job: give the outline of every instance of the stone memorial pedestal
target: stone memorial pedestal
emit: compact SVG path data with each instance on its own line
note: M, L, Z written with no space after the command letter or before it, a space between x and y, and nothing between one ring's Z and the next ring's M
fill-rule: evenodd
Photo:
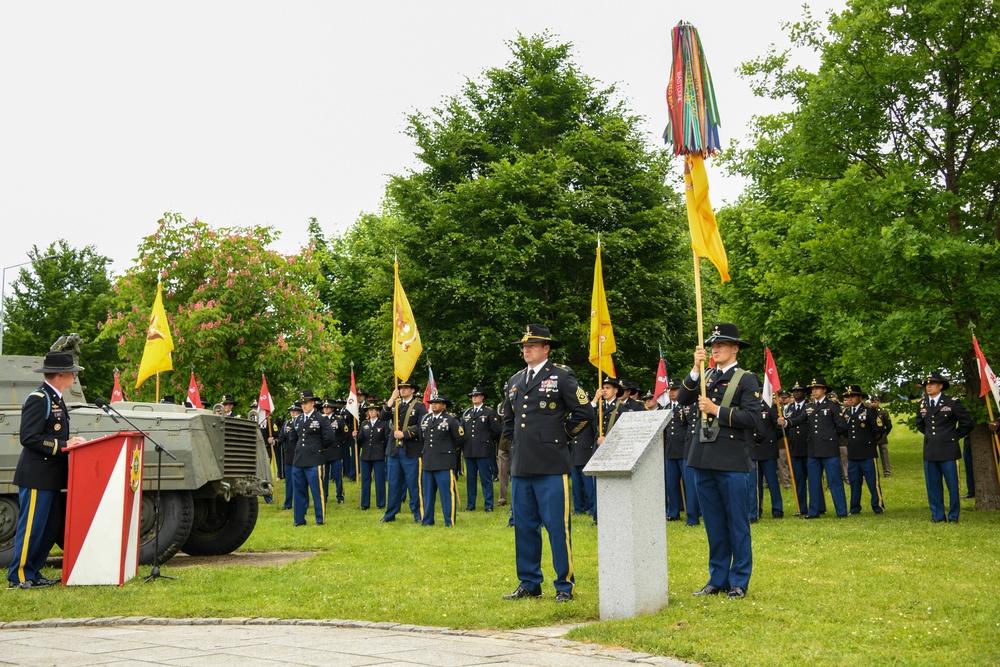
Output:
M623 413L584 469L584 473L596 477L598 508L598 555L600 614L602 620L626 618L657 612L668 604L664 466L662 433L672 410Z

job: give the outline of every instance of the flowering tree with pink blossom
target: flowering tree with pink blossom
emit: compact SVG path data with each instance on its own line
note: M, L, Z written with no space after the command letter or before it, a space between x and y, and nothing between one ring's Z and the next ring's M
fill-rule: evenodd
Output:
M238 411L244 414L261 387L261 372L266 373L271 393L281 406L294 397L300 388L310 387L322 392L342 354L337 324L319 298L315 283L319 272L311 248L304 248L299 255L284 255L268 248L280 233L268 226L233 227L216 229L197 219L187 223L179 214L166 213L154 233L141 242L135 262L114 284L114 304L102 326L101 338L116 339L126 382L134 383L145 342L143 333L159 279L163 285L163 298L175 347L172 355L174 371L161 374L161 395L186 396L192 365L203 401L216 403L223 394L234 394ZM150 380L129 395L139 400L154 400L155 383Z

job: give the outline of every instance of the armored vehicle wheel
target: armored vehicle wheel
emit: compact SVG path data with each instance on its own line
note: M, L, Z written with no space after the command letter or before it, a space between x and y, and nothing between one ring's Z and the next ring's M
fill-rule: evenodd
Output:
M257 520L259 508L257 497L237 496L228 501L220 497L195 500L195 525L181 549L192 556L207 556L227 554L233 552L243 544L253 531Z
M13 558L13 546L16 532L19 504L18 497L14 495L1 495L0 500L0 568L6 568Z
M163 563L172 558L187 540L191 532L194 516L194 504L190 493L186 491L171 491L162 493L161 498L158 544L158 562ZM140 537L139 563L150 566L153 562L154 546L154 507L155 491L143 492Z

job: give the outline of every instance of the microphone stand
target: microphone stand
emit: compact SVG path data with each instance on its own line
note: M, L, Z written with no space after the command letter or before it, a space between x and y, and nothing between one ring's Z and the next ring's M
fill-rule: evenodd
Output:
M154 543L153 562L150 575L144 579L144 584L161 578L170 579L176 579L176 577L161 574L159 562L158 539L160 524L161 491L162 475L162 456L165 452L172 460L177 461L176 457L153 438L145 431L136 426L131 420L102 400L98 399L94 404L109 415L116 423L115 414L135 430L141 433L154 444L157 455L157 469L156 492L154 499Z

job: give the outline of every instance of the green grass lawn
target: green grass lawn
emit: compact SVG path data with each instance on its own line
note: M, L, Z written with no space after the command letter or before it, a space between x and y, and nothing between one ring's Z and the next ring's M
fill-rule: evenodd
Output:
M162 568L178 580L143 584L139 578L120 588L62 587L30 591L4 591L0 621L69 617L111 616L340 618L466 628L511 628L572 622L589 624L571 632L570 639L620 646L712 665L1000 665L1000 513L976 513L965 500L960 524L931 524L926 504L919 438L899 427L892 434L890 445L894 475L882 481L887 510L880 518L870 513L866 491L863 515L840 520L829 518L808 522L791 517L795 507L790 492L785 492L786 519L765 518L753 527L755 568L748 598L738 601L690 597L707 581L707 542L703 528L687 528L681 521L667 524L670 605L658 614L624 621L599 622L596 528L577 520L573 534L578 596L574 603L556 605L549 581L543 599L505 602L500 597L516 588L512 531L506 528L507 513L460 512L456 528L423 527L407 522L405 511L394 524L378 524L379 512L358 510L356 487L348 485L346 505L330 504L327 525L292 528L291 513L262 503L260 521L243 551L318 551L316 556L283 566ZM552 577L547 547L542 563L548 580Z

